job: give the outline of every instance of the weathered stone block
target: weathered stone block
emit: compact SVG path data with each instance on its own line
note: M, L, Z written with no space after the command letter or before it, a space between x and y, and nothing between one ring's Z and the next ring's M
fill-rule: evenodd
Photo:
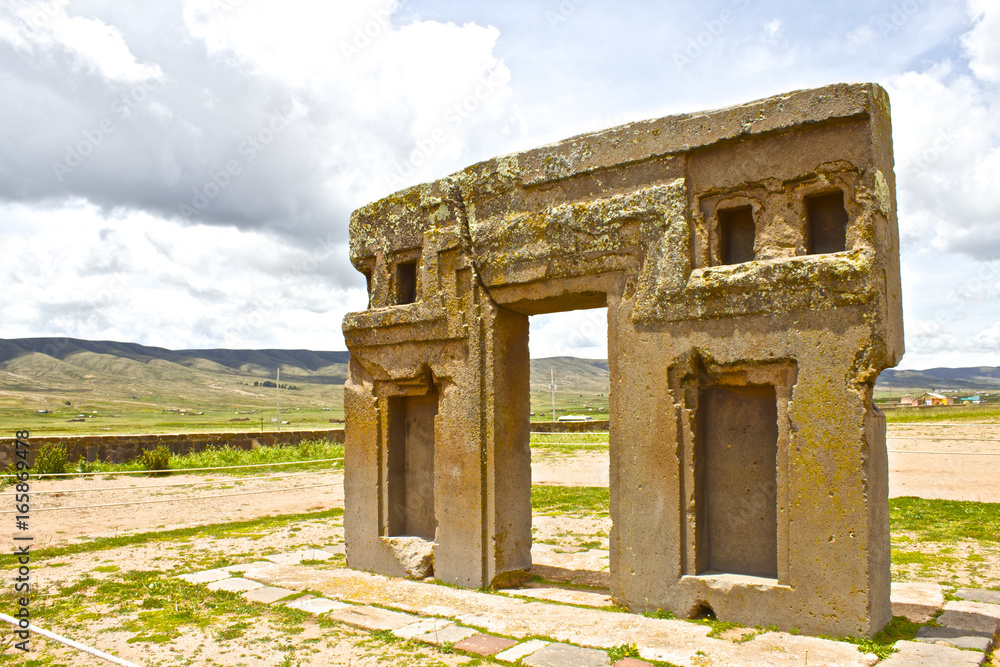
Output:
M584 308L607 307L610 381L611 593L616 603L638 611L668 609L683 617L711 611L720 619L841 635L873 635L890 620L887 458L884 417L871 399L878 372L898 363L903 352L897 227L888 97L876 84L861 84L800 91L722 110L634 123L480 163L446 178L407 189L355 211L350 222L351 260L369 281L370 307L343 320L351 361L345 392L345 533L350 567L397 576L407 575L406 556L391 541L405 536L434 544L434 577L463 587L510 586L531 569L528 316Z

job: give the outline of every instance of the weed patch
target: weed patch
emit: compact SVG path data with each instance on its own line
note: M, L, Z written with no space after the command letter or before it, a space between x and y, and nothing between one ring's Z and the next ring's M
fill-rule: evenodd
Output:
M911 497L890 498L890 519L893 532L903 531L916 534L917 542L948 542L964 539L976 540L983 543L1000 543L1000 503L984 503L968 501L933 500Z
M608 487L571 487L540 485L534 485L531 492L533 513L555 515L567 513L582 513L608 517L610 500Z

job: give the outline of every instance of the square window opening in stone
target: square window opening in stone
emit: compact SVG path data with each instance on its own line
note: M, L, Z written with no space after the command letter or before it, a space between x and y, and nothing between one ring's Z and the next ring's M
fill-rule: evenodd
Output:
M401 305L413 303L417 301L417 261L409 261L396 264L395 288L396 296L396 304Z
M849 217L845 207L843 190L835 191L805 197L805 204L807 221L808 249L809 254L819 254L839 252L846 250L846 234Z
M728 265L752 261L754 257L754 250L756 231L752 207L748 205L733 208L721 209L717 212L719 236L719 257L721 264Z
M438 411L438 393L433 393L422 396L392 397L388 399L387 503L388 507L387 536L415 536L431 541L435 540L436 524L434 504L434 424Z
M699 574L720 573L738 574L776 579L778 575L777 542L777 464L778 434L776 393L774 385L746 385L738 386L709 384L700 388L697 408L695 474L697 512L695 537L697 570Z

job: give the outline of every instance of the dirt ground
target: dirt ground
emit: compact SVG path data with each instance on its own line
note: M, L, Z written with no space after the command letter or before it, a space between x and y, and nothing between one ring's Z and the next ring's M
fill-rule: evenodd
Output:
M1000 424L949 424L915 423L911 424L890 424L887 430L887 447L889 451L890 497L913 496L925 498L999 503L1000 499L1000 486L996 482L1000 474Z
M135 531L162 530L251 519L255 517L331 509L343 506L343 474L337 472L290 476L272 475L211 478L197 475L174 474L159 479L139 475L67 480L43 480L33 482L33 527L37 547L56 546L86 537L112 536ZM1000 425L894 425L889 426L890 497L909 495L928 498L1000 503L1000 486L996 482L1000 468ZM532 483L571 486L608 486L608 453L584 451L571 455L536 450L532 462ZM87 505L111 505L142 500L167 500L193 496L221 496L207 500L163 502L122 507L45 511L39 508ZM274 492L222 497L260 491ZM41 491L62 493L37 495Z
M252 519L256 517L326 510L343 506L343 472L328 473L288 476L282 474L215 478L196 475L172 474L166 477L149 478L141 475L62 480L45 479L32 482L32 526L35 548L58 546L84 538L116 536L125 533L172 529ZM104 507L47 511L41 508L81 506L112 505ZM139 501L171 501L125 506L114 505ZM202 497L196 500L181 500L189 497Z
M320 474L231 477L174 474L160 478L137 476L32 482L32 531L35 549L62 546L95 537L181 528L343 507L342 472ZM280 619L269 616L246 628L224 617L236 630L228 634L216 628L195 628L170 642L135 642L135 635L120 628L129 618L117 616L103 600L88 602L89 614L69 624L48 628L144 665L329 665L461 665L469 658L373 639L371 634L340 625L332 627L307 620L294 629L294 641L274 641L274 637L292 638ZM33 572L43 604L61 588L88 577L119 582L125 572L158 570L170 575L216 566L220 562L250 562L268 554L344 542L340 518L304 521L243 536L211 536L145 543L66 556L39 565ZM946 427L919 424L889 426L890 494L1000 502L1000 489L995 483L1000 462L1000 426L967 425ZM893 580L951 581L955 585L1000 586L1000 550L969 544L936 545L908 544L905 536L894 548L912 552L912 563L893 566ZM592 549L577 559L607 548L610 518L563 515L533 517L534 543L558 555ZM533 457L533 482L539 484L606 486L609 480L607 453L585 452L569 455L538 450ZM59 665L96 665L91 657L35 637L36 647ZM110 506L45 512L44 507L72 507L80 505ZM169 502L119 506L136 500ZM591 585L607 580L606 570ZM0 650L0 664L11 655ZM209 496L195 500L183 499L192 496Z

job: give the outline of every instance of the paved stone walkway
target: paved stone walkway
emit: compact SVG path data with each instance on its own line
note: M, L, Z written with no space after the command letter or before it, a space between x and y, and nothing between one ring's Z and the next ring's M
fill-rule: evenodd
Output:
M343 568L318 568L301 563L326 560L343 551L343 546L328 549L306 550L270 556L265 560L181 575L183 580L213 589L239 592L249 600L265 604L281 604L370 630L389 630L398 637L439 646L448 644L459 650L534 667L573 667L610 666L607 649L635 643L641 658L667 662L683 667L734 667L869 666L879 661L875 655L862 653L852 644L773 631L740 642L710 637L708 626L678 620L658 619L604 610L608 592L564 589L538 585L492 593L453 588L430 583L391 578ZM913 641L897 641L898 652L878 664L888 667L979 667L1000 629L1000 592L961 588L950 595L961 599L946 601L942 586L921 584L893 584L893 613L923 623L936 616L936 625L924 626ZM614 667L643 667L650 663L630 658L616 662ZM591 558L599 563L604 551L577 555L574 565ZM297 592L305 589L322 592L323 598ZM546 567L560 569L557 559ZM542 548L536 556L546 559Z

